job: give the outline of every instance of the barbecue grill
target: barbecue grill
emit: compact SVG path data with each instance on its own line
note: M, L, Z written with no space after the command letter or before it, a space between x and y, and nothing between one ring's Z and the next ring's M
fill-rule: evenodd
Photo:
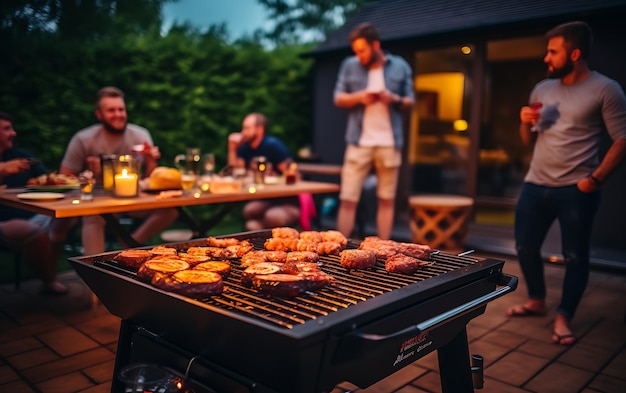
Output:
M364 388L397 371L434 350L438 351L442 391L448 393L473 392L466 328L468 322L485 311L487 303L516 289L517 278L501 272L505 261L434 252L430 263L412 276L385 272L384 261L378 261L374 269L365 271L348 271L340 265L338 256L321 256L322 270L337 278L334 285L293 298L269 297L239 283L242 269L239 260L232 261L232 273L226 280L223 294L199 300L164 291L138 280L134 271L122 267L112 260L117 251L95 255L70 258L70 263L110 312L122 319L115 366L115 376L123 367L136 362L153 362L178 372L196 392L254 392L317 393L330 391L339 383L347 381ZM265 239L272 236L270 231L255 231L224 236L250 240L257 249L262 249ZM183 250L189 247L206 245L204 239L195 239L187 242L171 243L165 245ZM112 392L123 392L120 382L114 378ZM356 248L359 244L350 242L348 248Z

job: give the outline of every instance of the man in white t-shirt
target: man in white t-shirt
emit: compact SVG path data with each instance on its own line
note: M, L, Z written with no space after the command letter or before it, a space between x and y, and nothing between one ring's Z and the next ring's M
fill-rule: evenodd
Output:
M337 107L349 109L349 114L346 135L347 148L345 152L341 178L340 205L337 220L337 229L347 236L351 235L363 184L372 167L375 168L377 179L377 195L378 209L376 218L378 235L384 239L390 239L394 218L394 206L399 168L402 162L401 151L403 143L402 111L411 108L414 102L412 71L407 62L400 57L384 52L381 48L379 34L375 27L367 22L356 27L349 37L354 56L349 57L342 62L335 87L334 102Z
M101 156L113 154L131 154L135 145L143 145L142 154L144 169L144 176L148 176L156 166L160 153L154 148L150 133L144 128L127 122L127 115L123 92L115 87L104 87L98 91L95 115L100 122L77 132L71 139L60 167L60 173L77 175L82 171L91 170L97 178L101 175ZM131 235L136 242L143 244L169 226L178 218L178 212L174 208L129 212L130 217L144 219L142 223ZM105 245L105 220L99 215L82 217L82 242L86 256L103 252ZM57 244L63 243L70 228L75 224L75 219L54 220L51 230L51 240Z

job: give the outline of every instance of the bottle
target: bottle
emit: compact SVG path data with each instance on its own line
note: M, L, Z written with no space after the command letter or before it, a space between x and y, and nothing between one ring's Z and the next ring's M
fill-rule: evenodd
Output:
M289 164L286 175L286 184L293 184L296 182L297 174L297 163L293 162Z

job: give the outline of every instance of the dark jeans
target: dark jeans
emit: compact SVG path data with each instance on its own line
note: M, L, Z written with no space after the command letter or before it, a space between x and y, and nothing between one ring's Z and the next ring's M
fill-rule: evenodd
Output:
M589 272L590 241L594 216L600 201L600 192L582 193L576 185L561 187L547 187L524 183L516 208L515 227L516 248L521 268L527 284L529 298L541 300L546 298L546 291L541 248L547 234L554 220L558 219L561 231L562 245L562 252L566 267L561 300L556 312L569 319L573 317L587 285Z

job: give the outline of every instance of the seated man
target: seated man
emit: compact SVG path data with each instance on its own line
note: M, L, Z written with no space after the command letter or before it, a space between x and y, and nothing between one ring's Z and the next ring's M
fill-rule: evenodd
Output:
M251 113L244 118L241 132L229 134L228 143L228 164L235 167L249 168L253 158L262 156L271 164L274 170L280 174L285 173L292 160L288 150L284 143L274 136L266 136L266 117L259 113ZM297 197L262 200L258 200L247 203L244 208L244 217L246 221L246 230L250 231L292 225L297 222L300 216L299 202Z
M60 173L78 175L81 171L90 170L101 182L101 156L113 154L131 154L135 145L143 145L141 152L144 168L144 175L148 177L157 164L160 153L154 148L151 134L144 128L127 122L127 115L123 91L114 87L104 87L98 91L96 104L95 115L100 122L77 132L70 141L60 168ZM178 212L173 208L133 212L128 214L130 217L144 219L143 223L130 235L140 244L146 243L151 237L156 235L169 226L178 218ZM99 215L82 217L82 241L85 255L90 255L103 252L105 239L105 220ZM71 219L63 219L54 221L51 230L52 242L59 243L64 241L70 228L76 221Z
M57 260L54 256L51 245L45 229L28 220L34 215L25 211L4 206L0 206L0 246L5 249L9 249L21 253L23 257L43 282L41 294L65 294L69 289L56 279L57 269ZM35 161L33 156L24 151L13 146L16 133L13 127L12 117L6 113L0 112L0 184L10 187L22 187L26 185L29 179L47 173L46 168L40 163Z

